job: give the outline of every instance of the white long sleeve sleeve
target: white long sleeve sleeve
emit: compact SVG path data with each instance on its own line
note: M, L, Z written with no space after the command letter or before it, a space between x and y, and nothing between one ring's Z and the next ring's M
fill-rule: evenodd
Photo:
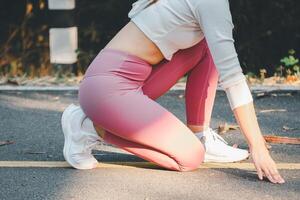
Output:
M250 102L253 100L250 90L246 82L246 78L240 65L234 44L233 34L232 31L234 27L231 14L228 0L199 0L197 5L194 10L194 14L198 21L200 26L203 31L213 58L215 64L219 73L219 86L225 90L232 109Z
M233 110L238 107L241 106L242 106L251 102L253 102L253 98L251 92L247 83L246 80L241 80L235 84L225 89L226 94L231 108Z
M232 34L233 27L232 18L228 0L160 0L150 6L152 1L146 0L138 0L133 4L128 16L145 34L150 39L154 42L161 51L167 60L171 60L174 53L181 49L186 49L196 44L205 37L217 69L219 73L219 86L225 90L232 107L232 109L252 101L250 90L246 82L246 78L244 75L238 59L234 44L233 33ZM244 94L242 96L237 94Z
M228 0L199 0L194 10L195 16L197 19L201 28L203 31L206 39L213 58L215 64L218 70L220 75L219 84L224 89L228 87L238 81L245 78L236 53L232 31L234 26L232 22L232 17L230 11Z

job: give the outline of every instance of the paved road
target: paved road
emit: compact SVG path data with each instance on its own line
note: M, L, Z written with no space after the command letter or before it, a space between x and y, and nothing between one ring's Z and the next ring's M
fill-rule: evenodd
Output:
M242 169L202 169L192 172L179 173L160 169L134 168L100 168L93 170L82 171L69 168L12 167L6 168L0 166L0 199L57 199L61 200L70 199L194 199L300 199L300 169L280 170L288 183L280 186L272 184L265 181L258 181L255 171ZM20 92L1 91L0 96L0 141L7 140L15 141L14 144L0 146L0 161L63 161L62 151L63 143L63 137L60 126L60 117L63 109L71 103L78 104L77 92ZM255 107L260 125L263 133L284 136L299 137L300 131L300 92L275 92L262 96L254 95ZM230 108L224 92L218 91L213 112L211 127L216 128L222 122L236 123ZM143 161L133 155L106 144L101 144L93 152L99 162L114 161ZM277 162L286 163L300 163L300 145L294 145L272 144L271 154ZM185 122L185 114L183 91L171 91L157 100L161 104L167 108ZM228 132L224 136L231 144L238 143L243 149L248 147L238 130ZM284 130L284 126L291 128L291 130Z

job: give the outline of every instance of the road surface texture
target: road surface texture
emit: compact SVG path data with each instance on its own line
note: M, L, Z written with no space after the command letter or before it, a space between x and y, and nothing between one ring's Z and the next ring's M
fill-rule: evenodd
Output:
M102 167L91 170L78 170L68 167L45 167L43 163L50 161L63 163L64 159L62 153L63 144L64 140L60 124L60 118L63 110L71 103L78 104L77 91L44 92L24 91L0 91L0 142L8 140L15 143L0 146L0 200L49 199L57 200L114 199L143 200L162 199L209 200L234 199L289 199L293 200L300 199L300 145L272 144L271 153L276 162L281 163L282 169L279 170L287 182L283 185L277 185L264 181L259 181L254 169L245 169L238 166L244 164L251 163L251 159L236 164L237 168L229 168L223 167L199 169L192 172L177 172L165 170L157 167L124 167L121 162L132 162L137 163L144 161L131 154L116 148L108 144L102 144L92 151L100 163L113 162L118 162L120 166ZM300 137L300 92L293 91L263 93L253 92L255 108L261 129L263 134L293 137ZM218 91L216 97L211 124L211 128L216 128L223 123L236 124L234 117L224 92ZM184 90L175 90L168 93L156 100L185 122ZM222 136L231 144L237 143L242 148L249 148L239 130L232 130ZM41 161L39 166L24 166L32 161ZM2 161L6 161L12 165L6 168ZM14 161L23 161L19 164L14 164ZM294 167L287 163L295 163Z

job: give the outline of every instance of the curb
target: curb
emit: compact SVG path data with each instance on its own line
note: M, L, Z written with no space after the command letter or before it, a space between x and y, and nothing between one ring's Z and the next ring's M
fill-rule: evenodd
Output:
M0 91L77 91L79 87L77 86L0 86Z
M4 86L0 86L0 91L77 91L79 87L80 86L16 86L2 85ZM284 85L266 86L268 85L254 85L250 86L250 91L274 91L278 90L283 91L300 91L300 86ZM185 88L185 83L177 83L169 90L184 90ZM219 87L217 87L217 91L222 91L224 90Z
M267 91L265 92L274 91L278 91L276 90L283 91L300 91L300 86L286 85L274 85L270 86L266 85L249 85L251 91ZM173 90L184 90L185 88L186 83L177 83L170 89ZM222 88L218 87L217 86L217 91L225 91Z

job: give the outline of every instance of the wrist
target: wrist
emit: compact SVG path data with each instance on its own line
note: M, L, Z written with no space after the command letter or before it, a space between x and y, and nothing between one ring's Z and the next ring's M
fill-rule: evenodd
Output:
M267 145L263 137L261 140L257 141L253 142L255 143L250 143L249 145L250 151L257 150L268 150Z

